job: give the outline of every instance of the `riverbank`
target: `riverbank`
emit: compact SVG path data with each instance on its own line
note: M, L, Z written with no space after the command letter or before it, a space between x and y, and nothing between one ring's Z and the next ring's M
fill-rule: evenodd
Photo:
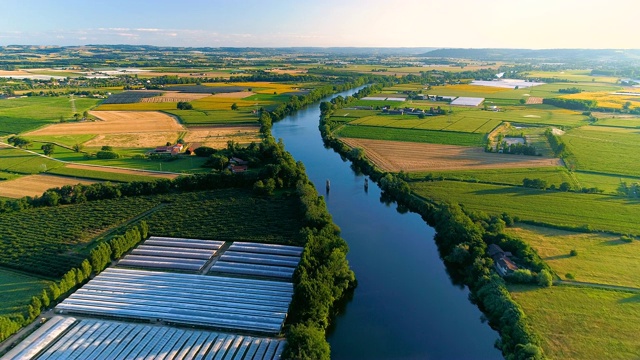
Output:
M501 340L496 343L506 358L544 358L538 337L532 330L527 318L521 308L511 297L503 280L493 271L493 262L486 252L488 243L496 243L504 239L500 228L490 226L500 223L495 219L486 218L490 222L484 226L464 212L459 206L433 202L414 196L410 190L409 185L398 175L383 172L367 159L361 151L350 148L333 135L332 131L336 126L328 121L333 110L343 106L343 101L321 104L322 113L319 127L325 144L353 163L354 167L368 175L379 184L387 196L422 216L429 225L435 227L437 233L435 238L441 256L454 280L469 287L472 301L482 309L491 325L500 332ZM534 258L530 265L538 271L546 270L541 262ZM354 98L365 96L371 91L366 89L355 95ZM513 252L517 256L529 250L526 246L520 251Z

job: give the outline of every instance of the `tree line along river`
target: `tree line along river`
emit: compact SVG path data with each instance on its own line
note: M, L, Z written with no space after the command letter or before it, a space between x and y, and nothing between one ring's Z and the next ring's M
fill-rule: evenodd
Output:
M324 147L318 127L320 115L319 101L274 124L271 132L276 139L282 138L288 151L298 160L303 162L309 176L320 193L324 193L326 180L330 180L331 190L325 194L329 210L350 248L348 258L359 282L354 295L334 322L328 337L334 359L502 359L501 353L493 345L499 335L482 321L480 310L468 300L468 290L453 284L438 253L433 237L434 229L427 225L418 214L397 212L395 203L387 204L380 201L381 190L372 180L365 190L365 176L357 174L338 153ZM353 95L359 88L338 94L344 96Z

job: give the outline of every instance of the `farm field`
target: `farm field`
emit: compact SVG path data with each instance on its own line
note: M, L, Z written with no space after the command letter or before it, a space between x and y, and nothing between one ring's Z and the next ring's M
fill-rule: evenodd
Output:
M574 182L566 168L562 167L538 167L536 168L510 168L471 170L443 171L414 172L410 174L411 180L418 181L422 180L427 176L432 179L443 178L443 179L473 182L501 184L507 184L515 186L522 186L524 178L536 178L544 180L549 184L555 184L556 186L564 182L572 183Z
M424 119L420 119L414 115L385 115L365 116L349 122L350 125L378 126L381 127L398 128L451 131L483 134L488 133L500 124L500 120L489 119L481 117L468 117L456 114L455 118L444 116L429 116Z
M21 135L21 137L27 139L33 143L32 148L38 150L42 144L47 143L53 143L63 145L71 148L76 144L82 144L92 139L97 135L91 134L75 134L73 135Z
M640 288L640 279L637 275L640 271L640 241L635 241L628 243L621 240L620 236L595 233L580 233L519 224L517 227L507 228L504 232L522 238L535 249L541 257L561 279L570 280L566 275L571 274L577 281ZM570 250L577 250L578 256L570 256Z
M145 133L151 130L155 132L181 131L185 128L169 115L159 112L109 111L93 111L89 113L102 121L70 123L62 123L53 125L27 133L26 136L33 135L57 135L90 134L139 133Z
M591 100L597 101L597 106L614 109L622 109L624 104L628 101L631 105L630 108L635 108L640 106L640 96L626 95L620 95L614 94L610 91L601 91L597 92L584 92L575 94L563 95L562 98L568 99ZM637 88L624 88L620 91L637 92Z
M98 151L103 146L110 146L114 148L143 148L152 149L158 146L164 145L168 142L175 143L183 132L176 132L178 131L168 132L164 131L156 132L150 128L148 132L122 133L113 133L99 134L94 136L89 140L83 143L85 151L95 147Z
M207 146L218 149L226 147L228 141L233 141L239 144L248 144L252 142L260 142L261 138L258 126L199 126L199 127L191 127L184 137L185 142L191 144L199 144L203 146Z
M626 199L602 195L539 190L526 188L452 181L443 181L411 183L411 189L420 196L431 199L462 204L466 209L483 211L489 214L496 215L506 212L513 217L517 216L526 221L535 221L558 226L565 226L582 227L588 224L592 229L623 233L640 234L640 226L637 221L640 210L640 203L627 201Z
M592 114L598 119L597 123L592 124L598 126L617 127L632 128L640 128L640 117L636 116L624 116L619 114L615 115L599 113Z
M552 71L530 71L526 73L528 77L549 78L564 79L572 81L583 82L592 82L592 80L602 83L615 84L618 78L598 75L591 75L591 70L586 69L582 70L574 70Z
M55 97L43 97L37 96L33 97L0 100L0 135L17 134L36 129L45 125L59 122L61 117L68 120L73 118L73 113L69 97L65 96ZM76 112L82 113L83 111L88 110L97 105L100 100L85 98L75 98Z
M25 196L29 196L33 197L42 195L48 189L56 187L61 187L65 185L74 185L79 183L86 184L94 183L94 181L44 174L24 176L13 180L4 181L0 182L0 196L8 198L20 198Z
M640 176L640 169L637 165L640 161L640 154L637 150L637 145L640 137L638 130L596 126L586 126L566 132L562 138L575 157L577 163L576 170L592 171L619 175Z
M304 240L300 232L303 222L299 212L297 200L284 193L268 198L254 196L251 190L233 189L202 192L187 193L171 197L171 202L158 211L146 218L152 234L160 234L164 236L193 238L200 239L233 240L241 239L250 241L276 243L291 245L301 245ZM180 213L189 212L189 216L172 216L172 214Z
M119 182L146 181L154 181L161 175L171 178L176 176L172 174L143 173L133 170L127 171L123 169L103 168L102 169L78 164L69 164L66 166L48 171L48 174L65 176L104 181Z
M554 286L547 288L524 286L510 286L509 289L513 298L521 305L526 315L530 318L534 331L541 335L546 356L553 359L636 359L640 351L640 346L635 331L640 320L640 295L635 293L569 286ZM602 335L606 330L606 336Z
M242 110L234 111L227 109L222 110L166 110L165 112L173 115L179 118L181 122L188 126L215 125L258 124L258 117L251 111Z
M39 155L35 153L16 148L8 147L2 147L0 144L0 170L14 173L33 174L44 172L56 168L64 166L63 163Z
M104 231L119 225L144 212L153 208L159 204L159 200L144 197L94 201L72 205L38 208L0 214L0 230L3 235L0 241L0 266L21 270L29 273L55 277L60 276L73 267L77 267L90 252L92 239Z
M481 148L392 141L344 138L340 139L352 148L362 148L369 159L386 171L396 172L401 171L410 172L421 171L468 170L479 169L547 167L560 165L559 160L528 156L487 153Z
M31 297L40 295L43 289L49 286L50 282L41 278L36 277L9 270L0 268L0 316L10 316L25 313L28 305L26 299L30 299Z
M176 103L182 101L191 101L200 99L212 95L205 93L186 93L175 91L167 91L157 96L141 98L140 102L149 102L153 103L158 102L169 102Z
M595 187L607 194L618 195L621 182L625 182L629 185L640 182L640 179L636 177L629 177L617 175L592 173L579 171L574 171L573 174L581 187L591 188Z
M426 130L388 128L369 126L352 126L347 124L337 131L337 135L343 138L354 138L395 141L416 142L450 145L471 146L479 147L484 145L484 136L480 134Z

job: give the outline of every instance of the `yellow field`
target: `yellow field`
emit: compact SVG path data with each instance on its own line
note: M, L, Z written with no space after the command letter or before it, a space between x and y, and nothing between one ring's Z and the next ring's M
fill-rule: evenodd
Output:
M120 148L152 148L157 146L166 144L168 142L175 143L179 137L180 132L146 132L142 133L126 133L100 134L87 142L83 143L85 147L95 147L110 146Z
M153 132L181 131L185 128L177 122L174 118L164 113L148 111L144 112L122 111L91 111L91 115L102 120L100 121L91 121L68 123L59 123L44 127L24 135L67 135L90 134L142 133Z
M56 187L61 187L67 185L74 185L80 183L85 184L92 184L96 181L80 180L74 178L41 174L21 177L17 179L0 182L0 196L10 198L21 198L25 196L40 196L48 189Z
M259 128L258 126L212 126L208 127L196 127L187 132L186 136L184 138L185 142L192 145L197 144L203 146L207 146L220 149L226 147L229 140L232 140L237 143L242 144L246 144L260 141Z
M229 110L234 103L240 108L253 107L257 105L259 106L269 104L272 102L259 101L255 101L239 99L219 97L210 96L208 97L191 102L194 107L199 110Z
M294 84L277 83L263 82L239 82L235 83L230 83L230 85L235 86L240 86L250 88L267 88L261 90L253 89L254 92L261 94L273 94L274 90L278 94L289 92L293 92L297 91L300 87L300 85Z
M601 92L584 92L576 94L572 94L561 96L561 98L587 100L593 100L597 101L597 106L610 108L621 109L626 102L631 102L631 108L640 107L640 96L626 95L616 95L608 91ZM631 89L620 90L620 92L634 92L632 87ZM638 92L636 88L635 92Z

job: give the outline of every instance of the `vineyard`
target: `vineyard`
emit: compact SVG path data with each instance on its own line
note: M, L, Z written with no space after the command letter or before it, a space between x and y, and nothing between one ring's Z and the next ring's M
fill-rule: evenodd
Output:
M118 226L159 204L154 198L141 197L96 201L73 205L32 209L0 214L0 266L52 277L59 277L73 267L77 267L87 256L91 246L87 246L92 239L103 231Z
M165 201L171 202L167 205L146 218L151 234L178 237L223 240L244 240L288 244L300 244L302 240L299 232L303 225L297 200L287 194L277 194L270 198L256 197L250 190L232 189L225 189L212 191L170 195Z

